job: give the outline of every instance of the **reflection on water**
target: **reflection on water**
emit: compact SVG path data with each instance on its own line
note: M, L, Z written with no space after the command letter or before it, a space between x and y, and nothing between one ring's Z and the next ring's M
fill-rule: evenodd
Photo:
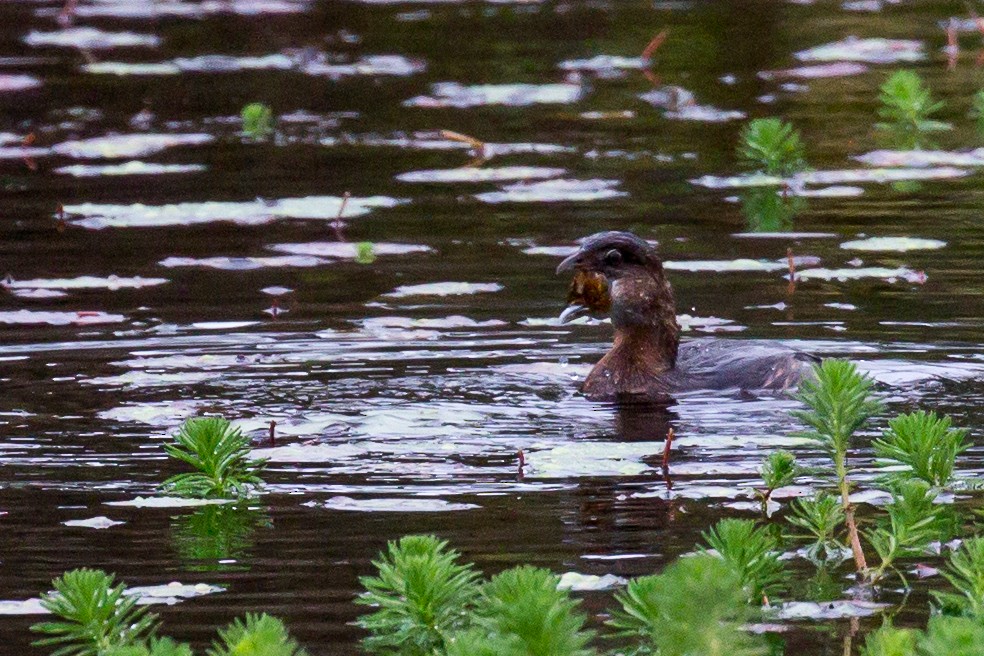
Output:
M879 11L860 13L838 3L564 3L201 1L176 3L80 0L71 30L59 29L62 1L16 1L0 4L0 192L4 197L0 302L0 600L31 600L68 567L101 566L136 584L221 584L227 591L163 609L166 625L179 637L204 641L233 615L264 609L282 616L312 653L357 654L352 596L383 543L409 532L436 532L490 573L522 561L591 576L649 574L693 547L701 531L720 516L753 516L761 456L781 444L810 466L822 457L797 436L790 398L742 393L680 395L671 406L618 408L586 402L575 389L612 338L605 322L558 325L566 285L552 270L577 239L600 230L627 229L659 243L680 307L684 337L770 338L820 355L853 357L878 379L890 412L921 406L949 414L975 434L984 423L979 167L975 120L963 116L980 81L968 43L948 68L940 24L958 9L940 2L878 3ZM150 496L172 471L161 446L184 418L217 414L236 420L270 461L269 490L254 507L110 505ZM897 65L912 66L947 106L939 115L955 129L931 133L940 150L897 152L924 141L881 141L889 132L876 130L879 87ZM813 168L789 182L740 175L734 154L742 119L775 115L801 129ZM819 654L842 649L839 624L788 632L791 653ZM256 101L273 108L275 133L264 141L241 135L241 108ZM25 653L31 616L0 616L11 650ZM862 485L871 480L871 453L863 442L855 453ZM830 581L819 577L799 601L831 598ZM663 470L665 436L675 432L667 476ZM982 467L976 445L964 457L971 473ZM787 282L789 248L798 273L795 287ZM110 520L105 530L78 523L101 516ZM666 29L656 51L642 50Z

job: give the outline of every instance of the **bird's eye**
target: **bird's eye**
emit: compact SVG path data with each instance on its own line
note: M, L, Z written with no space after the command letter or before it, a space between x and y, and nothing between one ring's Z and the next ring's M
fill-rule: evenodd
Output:
M616 249L611 249L613 250L608 251L604 257L604 265L611 267L615 267L621 265L623 260L622 254Z

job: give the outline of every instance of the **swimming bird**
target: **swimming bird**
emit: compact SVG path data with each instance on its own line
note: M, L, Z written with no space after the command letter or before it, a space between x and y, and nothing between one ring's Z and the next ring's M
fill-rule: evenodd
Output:
M588 399L602 401L650 401L667 399L675 392L702 390L785 390L795 386L819 359L812 355L759 340L698 339L681 343L673 291L655 247L632 233L612 231L597 233L586 238L577 252L566 258L557 268L557 274L575 272L567 307L560 316L563 323L590 311L608 311L615 331L614 342L607 354L593 367L580 390Z

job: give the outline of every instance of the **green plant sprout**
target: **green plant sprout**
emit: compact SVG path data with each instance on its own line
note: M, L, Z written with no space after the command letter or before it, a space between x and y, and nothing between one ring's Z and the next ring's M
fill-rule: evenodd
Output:
M948 614L958 614L979 619L984 618L984 537L974 537L963 542L960 548L950 554L948 566L942 573L948 582L956 589L957 593L935 590L931 592L940 610Z
M951 129L950 124L929 118L944 107L943 101L933 101L930 91L918 74L909 70L899 70L892 74L881 86L879 98L882 104L877 114L888 122L878 123L875 127L894 133L898 138L900 147L911 149L918 148L922 145L919 136L924 133Z
M307 652L299 646L291 636L281 620L275 617L265 614L248 613L243 620L238 618L225 628L219 630L219 638L208 652L208 656L240 656L248 654L256 656L307 656Z
M192 466L197 471L173 476L162 483L163 490L183 496L198 498L245 498L262 487L264 483L261 477L266 461L251 458L249 441L240 431L223 418L194 418L185 421L175 436L175 443L164 446L168 455Z
M157 616L142 606L137 606L137 596L126 596L126 584L114 585L114 577L100 570L81 568L67 572L52 582L55 592L42 595L41 606L62 620L34 624L30 630L50 636L33 642L37 646L60 645L51 656L98 656L108 650L138 642L153 631L157 624Z
M775 490L792 484L799 472L795 457L791 452L784 450L777 450L770 453L763 462L760 472L765 488L757 491L762 503L763 514L768 514L768 504Z
M459 565L460 553L447 549L447 543L432 536L407 536L396 542L390 542L386 550L374 563L379 575L359 579L366 591L355 601L378 609L374 612L361 618L356 624L371 632L364 645L371 651L398 651L409 656L429 655L446 649L450 636L465 627L468 615L479 594L478 574L471 565Z
M880 558L880 564L868 573L869 581L878 582L889 568L894 569L904 581L904 576L894 568L895 561L900 557L908 555L920 555L941 533L940 528L943 521L940 509L933 503L937 495L924 481L912 480L899 484L897 489L893 491L892 500L886 507L888 518L882 525L865 533L866 538Z
M765 640L744 630L744 623L755 617L755 611L745 603L747 595L734 571L720 558L705 553L675 561L658 575L640 577L629 581L624 591L617 592L614 599L622 607L613 611L609 625L618 630L618 636L631 639L637 647L626 652L626 656L758 656L766 653Z
M744 127L741 133L738 154L749 165L759 167L766 175L785 176L801 171L806 168L805 151L800 135L791 124L785 122L778 118L753 119Z
M763 186L749 189L745 191L739 196L742 212L745 217L749 232L784 232L792 229L795 217L807 208L807 200L799 195L785 193L784 189L773 186Z
M273 132L273 113L269 106L259 102L256 102L245 105L241 111L242 129L244 134L254 139L261 139Z
M356 262L360 264L372 264L376 259L376 255L374 251L374 247L372 242L360 242L356 244Z
M930 618L926 631L896 628L887 623L867 636L865 644L861 651L861 656L964 656L979 656L984 642L984 625L967 618L936 616Z
M951 420L947 417L939 417L933 412L918 411L913 413L900 415L889 422L889 429L882 438L872 442L875 453L889 465L901 465L903 470L889 473L891 481L915 477L931 486L943 488L951 485L957 456L968 448L965 441L967 430L951 428Z
M723 519L701 535L709 548L714 550L736 576L746 593L750 603L762 602L783 589L787 574L783 565L778 556L776 538L771 535L766 528L757 526L752 519Z
M169 638L151 638L145 643L139 643L116 647L101 652L100 656L194 656L190 646L185 643L178 643Z
M814 562L819 563L835 560L840 561L846 548L839 536L845 521L843 506L838 498L824 491L819 491L811 498L802 498L794 500L790 506L790 513L786 519L792 524L806 531L805 534L790 536L796 538L811 539L812 543L807 549L807 554Z

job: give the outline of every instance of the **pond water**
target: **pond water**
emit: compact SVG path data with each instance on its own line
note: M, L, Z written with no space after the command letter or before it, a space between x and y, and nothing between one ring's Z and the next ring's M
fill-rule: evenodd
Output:
M61 1L9 0L0 4L0 183L4 200L0 237L0 520L0 601L33 599L67 568L104 567L132 585L205 584L225 590L160 608L168 634L203 644L219 624L253 609L279 614L313 654L358 654L356 581L385 542L411 532L435 532L491 573L522 562L583 574L649 574L689 550L717 517L746 516L762 455L781 444L815 465L822 455L796 438L788 398L689 394L667 410L621 410L576 396L577 381L608 346L611 327L601 322L559 326L568 281L552 273L561 256L581 237L602 229L630 230L660 243L689 337L781 340L821 355L853 357L882 382L889 413L920 407L949 413L975 443L960 466L971 476L982 467L984 299L981 177L984 140L966 114L981 79L982 45L972 24L959 23L959 53L949 54L943 25L961 5L941 2L779 2L271 0L79 0L70 27ZM238 421L272 460L269 489L252 510L106 505L148 496L172 472L161 447L183 418L216 412ZM805 198L769 204L728 178L743 171L734 154L743 118L780 115L802 130L811 167ZM941 115L955 129L933 134L938 155L918 164L892 153L876 128L877 88L900 65L917 70L947 104ZM840 653L844 622L793 624L789 654ZM239 110L251 101L268 104L276 117L274 136L258 140L240 135ZM5 653L27 653L33 615L0 614ZM669 492L658 465L668 426L677 436ZM922 623L929 581L918 585L901 619ZM638 55L661 30L669 30L647 73ZM804 263L795 287L786 280L787 248ZM469 145L443 129L482 140L487 159L477 163ZM98 517L123 522L101 529L64 523ZM610 593L587 593L587 608L600 613ZM855 458L866 477L871 453L861 444ZM270 420L277 422L278 447L263 443Z

